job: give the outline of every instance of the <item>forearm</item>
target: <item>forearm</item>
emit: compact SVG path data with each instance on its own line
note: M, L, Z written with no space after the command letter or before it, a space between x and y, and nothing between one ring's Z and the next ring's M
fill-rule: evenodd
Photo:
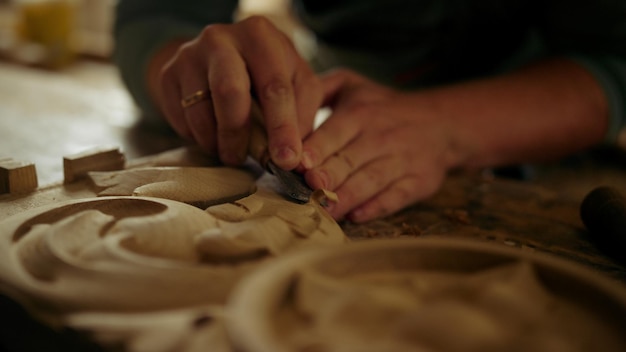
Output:
M608 126L608 113L607 100L601 87L592 75L578 64L566 59L556 59L538 63L510 74L414 93L414 98L423 102L448 125L450 148L454 167L469 168L487 167L517 163L543 161L558 158L584 149L602 141Z

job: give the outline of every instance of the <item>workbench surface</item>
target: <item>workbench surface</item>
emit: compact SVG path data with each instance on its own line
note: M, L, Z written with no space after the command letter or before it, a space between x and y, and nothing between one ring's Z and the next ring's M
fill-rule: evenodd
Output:
M489 172L469 175L456 175L449 180L439 194L429 201L414 205L393 216L361 225L346 223L340 224L351 238L424 236L437 235L474 237L481 240L494 241L523 250L537 250L549 252L590 266L626 283L626 268L596 249L579 217L580 203L587 193L597 186L608 184L626 192L626 154L616 148L592 151L550 164L522 167L523 179L495 177ZM114 67L110 63L84 60L60 71L49 71L0 61L0 139L2 146L0 157L35 163L40 188L63 180L62 157L97 147L119 147L129 160L183 146L182 142L166 128L143 124Z

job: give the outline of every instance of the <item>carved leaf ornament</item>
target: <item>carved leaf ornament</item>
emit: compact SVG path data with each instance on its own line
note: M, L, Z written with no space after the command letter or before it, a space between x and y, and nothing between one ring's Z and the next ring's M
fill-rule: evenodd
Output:
M347 242L343 231L319 204L319 193L306 205L290 202L271 189L271 182L263 179L257 180L246 170L227 168L172 167L150 167L109 172L94 172L89 175L99 191L99 197L67 201L29 210L3 220L0 224L0 276L10 294L40 319L53 326L67 326L90 332L100 343L127 346L127 350L190 350L195 340L202 341L213 335L218 340L224 339L224 334L214 332L221 324L200 324L194 330L192 322L218 316L232 289L242 277L267 260L291 249L309 245L339 245Z

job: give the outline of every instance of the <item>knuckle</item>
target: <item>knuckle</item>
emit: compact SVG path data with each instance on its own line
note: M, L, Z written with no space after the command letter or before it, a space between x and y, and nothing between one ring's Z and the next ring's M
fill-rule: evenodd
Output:
M218 51L223 46L226 41L226 36L228 35L228 31L224 25L220 24L213 24L205 27L197 40L203 48L206 48L210 51Z
M176 78L181 70L188 64L190 60L193 56L190 49L185 45L181 45L171 57L159 70L159 75L162 80L164 79L166 80Z
M272 22L263 16L257 15L252 15L241 22L242 26L243 25L253 33L262 33L268 30L273 30L274 26Z
M200 35L201 40L204 42L211 42L215 41L219 37L223 36L224 32L224 25L218 24L213 24L205 26Z
M274 45L289 45L293 50L293 45L284 32L277 27L272 21L265 17L256 15L248 18L241 23L242 25L243 35L250 41L256 44L257 48L267 46L270 42ZM267 49L271 49L266 47L265 47Z
M175 61L173 62L187 61L194 58L196 56L195 49L193 45L193 41L181 45L178 49L175 55Z
M400 205L405 205L411 203L416 200L418 195L418 191L422 183L419 178L415 177L408 177L397 182L394 186L394 197Z
M386 187L385 179L384 177L385 173L380 171L380 170L373 168L368 168L362 171L364 176L367 180L370 185L375 189L382 189L385 185Z
M267 101L284 101L288 99L291 93L290 85L289 80L279 75L276 75L267 82L261 86L260 92L260 99Z

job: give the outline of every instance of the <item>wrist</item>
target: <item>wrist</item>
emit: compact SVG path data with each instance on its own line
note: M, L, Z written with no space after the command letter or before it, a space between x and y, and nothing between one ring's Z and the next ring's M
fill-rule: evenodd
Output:
M448 171L471 168L471 156L475 148L469 142L468 133L467 129L463 128L463 124L459 124L458 117L446 96L445 92L440 92L440 89L432 89L428 90L423 90L409 94L415 113L415 117L418 121L418 128L424 130L429 124L435 136L433 142L439 146L434 148L439 150L441 167Z

